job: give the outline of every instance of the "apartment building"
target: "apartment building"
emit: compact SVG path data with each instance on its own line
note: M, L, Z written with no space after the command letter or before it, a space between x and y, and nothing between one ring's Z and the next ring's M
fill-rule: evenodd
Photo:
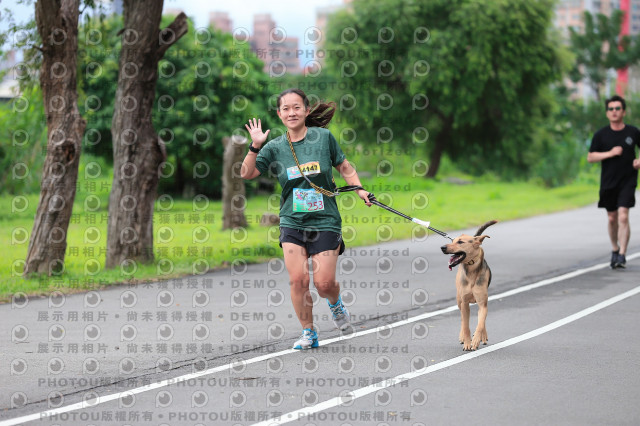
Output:
M602 14L610 16L613 11L619 9L628 10L628 27L622 29L631 36L636 36L640 34L640 0L558 0L555 11L554 24L567 39L569 35L569 27L579 31L584 28L583 16L585 11L593 15ZM640 68L633 66L626 71L626 77L612 69L610 73L610 81L604 91L606 96L615 92L624 93L630 92L635 93L640 91ZM577 97L584 99L591 99L596 95L586 82L579 82L575 87Z

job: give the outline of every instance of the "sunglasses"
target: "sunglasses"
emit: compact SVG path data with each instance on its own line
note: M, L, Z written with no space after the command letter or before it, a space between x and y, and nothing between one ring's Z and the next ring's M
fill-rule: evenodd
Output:
M617 107L608 107L607 110L610 111L614 111L612 110L619 111L623 108L619 106L615 106Z

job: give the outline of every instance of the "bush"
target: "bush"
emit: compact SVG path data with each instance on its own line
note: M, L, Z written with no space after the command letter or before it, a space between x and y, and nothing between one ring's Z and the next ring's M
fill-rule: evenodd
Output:
M47 132L41 91L37 87L28 89L20 96L6 103L0 103L0 167L3 172L0 176L0 192L11 194L24 194L38 192L40 188L40 184L45 156L43 152L47 144Z

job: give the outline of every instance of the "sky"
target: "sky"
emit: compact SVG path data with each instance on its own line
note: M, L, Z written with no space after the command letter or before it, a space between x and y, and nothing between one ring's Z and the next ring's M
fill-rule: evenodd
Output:
M194 20L196 27L204 27L208 26L209 12L228 12L234 29L243 28L253 33L253 15L260 13L270 13L272 20L290 36L298 37L300 49L313 48L313 44L305 40L305 33L311 27L315 26L316 20L316 11L318 7L334 6L343 4L343 0L313 0L291 1L241 0L228 0L224 1L216 0L164 0L164 9L182 9L188 16ZM34 5L27 6L18 4L18 0L0 0L0 10L7 8L11 9L17 22L24 22L34 18ZM3 10L0 14L0 29L4 29L2 16Z
M211 1L195 0L165 0L165 8L182 8L188 16L194 18L196 25L203 27L207 25L209 12L217 11L228 12L235 28L241 27L252 31L254 14L263 13L270 13L277 26L281 27L291 36L297 36L303 44L305 31L310 27L315 26L316 16L316 9L320 7L340 5L343 0L318 0L284 1L246 0Z

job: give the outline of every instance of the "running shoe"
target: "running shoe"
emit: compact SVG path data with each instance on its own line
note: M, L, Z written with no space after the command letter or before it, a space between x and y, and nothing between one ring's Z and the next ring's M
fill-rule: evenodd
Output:
M612 251L610 266L611 269L616 269L618 262L619 251Z
M327 300L330 309L332 313L334 324L335 322L336 327L342 331L345 331L350 325L350 315L347 309L342 302L340 295L338 301L333 305Z
M305 349L314 348L318 347L318 336L315 330L308 329L304 329L300 337L294 344L293 349L303 350Z
M618 254L617 257L616 264L615 264L617 268L626 268L626 259L625 254Z

